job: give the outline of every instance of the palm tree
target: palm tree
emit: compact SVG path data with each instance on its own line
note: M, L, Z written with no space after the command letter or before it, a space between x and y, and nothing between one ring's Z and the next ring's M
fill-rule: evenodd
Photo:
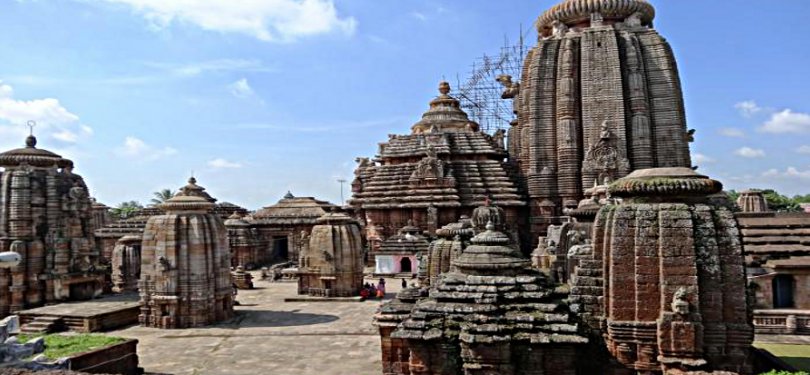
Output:
M150 199L151 205L157 205L163 203L174 196L174 195L170 189L162 189L162 190L154 192L153 194L154 198Z
M135 212L143 208L143 207L139 202L135 201L130 201L128 202L123 202L117 205L117 207L110 209L111 213L115 218L120 220L125 219L131 216Z

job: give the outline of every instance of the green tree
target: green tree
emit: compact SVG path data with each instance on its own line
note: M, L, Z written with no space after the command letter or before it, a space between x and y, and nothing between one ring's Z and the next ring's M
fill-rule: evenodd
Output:
M118 219L125 219L132 216L131 215L135 212L143 208L143 207L139 202L135 201L129 201L120 203L115 207L110 210L112 216Z
M793 199L786 196L780 194L772 189L766 189L762 191L767 201L769 209L773 211L780 212L798 212L802 210L797 201Z
M810 194L805 194L807 195L795 195L793 198L793 200L800 204L803 203L810 203Z
M174 195L170 189L164 189L160 190L153 193L153 197L150 201L151 205L157 205L162 203L173 197Z
M726 193L731 201L734 202L736 202L740 194L740 193L733 189L726 192Z

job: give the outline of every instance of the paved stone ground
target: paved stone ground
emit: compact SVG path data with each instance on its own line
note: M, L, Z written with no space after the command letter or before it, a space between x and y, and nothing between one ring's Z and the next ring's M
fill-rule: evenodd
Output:
M110 332L106 334L139 339L138 351L141 365L148 373L184 375L189 374L246 374L356 375L381 373L380 344L376 329L371 325L372 317L381 301L349 302L283 302L283 297L296 296L296 283L273 283L256 281L256 290L240 290L237 299L242 305L236 307L237 316L230 321L210 327L178 330L163 330L136 326ZM400 288L401 280L388 279L386 300L392 298Z

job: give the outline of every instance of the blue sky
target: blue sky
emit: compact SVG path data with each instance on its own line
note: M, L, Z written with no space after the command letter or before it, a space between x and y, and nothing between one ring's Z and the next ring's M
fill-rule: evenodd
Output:
M0 57L0 149L20 146L27 131L23 123L36 119L40 145L72 158L99 200L110 205L126 200L148 201L152 190L181 187L192 171L213 196L254 209L276 202L286 191L340 201L339 177L351 179L355 156L372 156L389 133L405 133L422 114L442 77L464 76L473 60L502 46L506 37L514 41L552 1L466 1L194 0L4 0L0 2ZM810 21L810 3L805 0L756 1L657 0L656 29L670 41L676 54L684 87L689 127L698 130L692 152L701 171L723 181L729 188L772 187L789 194L810 193ZM536 36L528 30L530 45Z

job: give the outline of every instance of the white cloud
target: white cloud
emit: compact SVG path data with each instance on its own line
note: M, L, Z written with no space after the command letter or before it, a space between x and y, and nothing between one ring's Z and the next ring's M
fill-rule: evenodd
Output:
M765 156L764 150L760 149L756 149L748 147L744 147L737 149L734 153L739 156L747 158L759 158Z
M697 153L696 153L692 155L693 162L701 164L704 163L714 163L715 161L716 160L703 154Z
M762 173L762 176L765 177L776 177L780 175L780 171L774 168L772 168Z
M419 12L413 11L415 12L411 12L410 14L412 17L417 19L423 22L427 21L427 16L424 14Z
M745 117L751 117L762 110L755 101L751 100L736 103L734 107L738 110L741 115Z
M66 129L54 134L53 133L53 137L64 142L69 143L75 143L77 142L79 138L78 134L75 133L69 130Z
M810 145L802 145L795 150L796 152L802 154L806 154L810 155Z
M177 154L177 150L171 147L156 148L146 143L142 140L133 136L126 136L124 142L116 151L118 155L128 158L148 161L152 161Z
M772 133L810 133L810 114L793 112L791 109L786 109L782 111L772 114L771 118L759 129L762 131Z
M263 41L272 42L290 42L302 37L333 33L351 35L356 28L356 20L351 17L339 17L333 0L154 0L94 0L94 1L128 5L136 13L144 17L154 29L163 29L174 23L192 24L205 30L223 33L236 33L250 36Z
M80 123L79 117L68 110L56 99L52 98L25 100L16 99L14 90L11 85L0 83L0 132L3 140L8 140L16 144L22 143L22 139L28 134L29 130L25 125L30 121L35 121L34 133L40 138L46 137L66 143L75 143L81 140L83 136L92 136L92 128ZM7 146L6 142L1 142L3 147Z
M740 138L744 138L745 136L745 132L740 129L736 128L722 128L718 130L719 134L727 137Z
M810 179L810 169L806 170L800 170L795 167L791 166L782 171L774 168L766 171L762 173L762 177L775 178L773 177L783 178L787 178Z
M234 169L241 168L244 166L240 163L236 162L232 162L222 158L219 158L208 161L208 166L215 169Z
M228 85L228 89L233 96L240 98L245 98L253 95L254 93L246 78L241 79L236 81Z
M167 71L174 76L185 77L196 76L208 72L227 72L231 71L266 72L274 70L261 62L261 61L253 59L215 59L211 60L179 64L177 63L153 62L144 62L145 65L151 67Z

